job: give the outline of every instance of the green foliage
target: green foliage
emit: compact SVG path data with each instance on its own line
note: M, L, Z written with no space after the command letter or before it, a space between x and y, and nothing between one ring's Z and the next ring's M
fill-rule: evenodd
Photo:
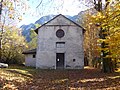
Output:
M30 31L30 35L31 41L29 43L28 41L28 45L29 49L28 47L29 51L31 49L35 49L37 46L37 35L34 30L35 29L31 29ZM40 27L40 24L35 24L36 29L37 28Z
M2 61L0 62L5 62L11 64L11 63L14 64L18 64L23 63L24 57L22 54L23 50L27 47L25 40L25 39L21 34L20 30L19 29L15 27L5 26L5 32L3 33L2 44Z
M28 43L28 47L30 47L27 49L35 49L37 46L37 35L34 30L35 29L31 29L30 34L31 41Z
M40 27L40 24L36 23L38 24L35 24L36 29L37 28Z

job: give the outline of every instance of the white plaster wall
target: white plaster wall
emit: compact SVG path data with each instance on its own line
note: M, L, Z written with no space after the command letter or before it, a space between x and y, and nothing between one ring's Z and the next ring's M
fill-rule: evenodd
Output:
M36 67L36 58L33 58L33 54L29 54L25 55L25 66L29 66Z
M84 60L83 45L83 33L81 28L77 26L73 23L72 23L68 20L67 20L61 16L61 17L58 18L58 17L54 20L50 22L44 26L39 29L38 32L38 46L37 51L36 64L36 68L55 68L56 66L56 53L65 53L65 66L63 67L71 69L76 68L76 69L79 68L83 68L84 64ZM61 38L61 39L56 36L56 32L59 28L60 29L64 30L65 34L65 36ZM65 48L56 48L56 42L65 42ZM73 59L76 59L74 63L73 60ZM62 25L63 26L58 26L58 25ZM56 26L53 26L54 25Z

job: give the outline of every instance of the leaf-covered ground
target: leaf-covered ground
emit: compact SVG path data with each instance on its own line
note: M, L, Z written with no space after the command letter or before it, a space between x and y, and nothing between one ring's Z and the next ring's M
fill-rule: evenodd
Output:
M37 70L33 68L21 66L10 66L10 67L5 69L5 68L0 69L0 90L94 90L98 89L97 90L101 89L106 90L112 90L110 89L119 90L120 88L120 72L112 73L113 74L109 73L106 74L101 72L100 70L91 68L86 68L83 70Z

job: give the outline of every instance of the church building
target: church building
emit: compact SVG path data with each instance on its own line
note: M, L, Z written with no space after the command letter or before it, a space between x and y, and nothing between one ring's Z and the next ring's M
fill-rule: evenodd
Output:
M83 44L84 28L79 25L66 17L63 15L60 14L58 15L46 23L42 25L34 31L37 33L37 48L35 49L23 52L24 55L25 53L25 65L28 66L32 66L37 68L46 69L83 69L84 67L84 55Z

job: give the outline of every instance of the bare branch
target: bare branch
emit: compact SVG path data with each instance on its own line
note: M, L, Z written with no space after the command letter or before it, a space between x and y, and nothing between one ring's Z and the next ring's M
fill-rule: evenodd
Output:
M110 4L109 0L105 0L106 4L105 3L105 8L106 10L109 4Z
M96 0L94 0L94 4L96 5Z
M37 7L35 8L37 8L42 4L43 0L41 0Z

